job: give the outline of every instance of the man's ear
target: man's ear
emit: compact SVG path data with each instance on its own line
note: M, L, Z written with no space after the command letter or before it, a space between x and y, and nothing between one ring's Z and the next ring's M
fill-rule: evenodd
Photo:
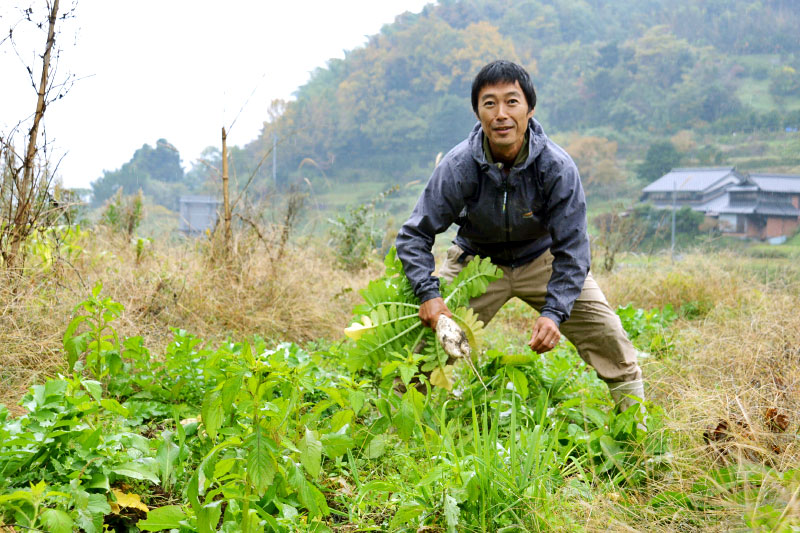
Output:
M529 120L534 116L535 108L534 108L530 110L527 116L528 120Z

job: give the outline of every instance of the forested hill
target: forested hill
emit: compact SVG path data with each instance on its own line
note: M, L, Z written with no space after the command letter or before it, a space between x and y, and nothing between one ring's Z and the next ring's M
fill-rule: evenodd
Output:
M540 96L536 114L548 132L593 131L611 140L619 132L671 135L682 129L724 133L757 129L777 130L800 124L800 3L795 0L497 0L443 0L417 14L403 14L360 47L316 70L308 83L298 90L294 101L277 104L260 137L235 155L240 166L254 166L278 137L278 181L297 180L302 163L312 161L328 177L337 181L367 179L405 180L427 176L435 156L461 140L475 122L469 102L469 86L476 71L489 60L508 57L529 68Z

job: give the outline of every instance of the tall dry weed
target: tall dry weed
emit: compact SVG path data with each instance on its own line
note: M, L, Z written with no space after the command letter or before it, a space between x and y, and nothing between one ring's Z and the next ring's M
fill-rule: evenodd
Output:
M800 390L800 267L787 261L774 260L767 263L727 253L689 255L674 263L664 258L626 266L611 274L597 276L613 305L632 304L646 309L670 304L677 310L688 305L702 307L702 313L680 319L674 326L676 334L676 353L668 360L642 359L649 397L664 408L668 431L673 441L673 469L670 475L644 490L651 495L670 490L689 495L697 482L704 482L713 470L724 467L774 469L781 473L800 466ZM742 517L765 503L767 496L787 504L785 520L797 520L800 506L779 475L765 475L760 489L747 497L733 489L722 490L710 501L718 506L706 523L703 513L682 514L691 517L694 528L710 526L713 531L742 528ZM666 524L664 530L683 529L679 522Z
M234 236L235 244L228 260L220 261L215 248L204 241L155 242L144 248L123 235L98 229L83 242L84 251L66 266L56 261L53 268L43 271L32 269L13 283L4 283L0 289L0 349L3 353L0 374L0 404L13 405L30 384L63 368L62 337L75 305L84 299L97 281L103 282L103 294L125 305L125 313L115 324L121 336L141 335L155 355L171 340L171 328L184 329L210 342L258 335L270 339L302 342L313 339L339 337L357 297L357 290L366 284L375 272L353 274L334 269L335 260L325 248L309 240L300 243L286 242L280 257L258 237L244 231Z

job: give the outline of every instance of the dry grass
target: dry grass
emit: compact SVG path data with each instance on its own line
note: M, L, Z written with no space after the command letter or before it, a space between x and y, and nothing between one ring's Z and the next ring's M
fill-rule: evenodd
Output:
M594 273L613 307L630 304L647 309L671 305L677 311L688 310L693 318L682 317L673 325L677 344L673 354L661 359L654 357L641 360L649 399L664 410L665 433L671 441L670 469L661 477L623 495L621 500L606 498L600 490L591 502L580 502L569 512L590 531L725 531L746 529L743 517L774 499L783 505L791 501L781 526L800 525L800 504L795 493L800 483L782 481L779 474L767 474L761 488L746 496L742 488L720 488L715 496L705 496L714 510L682 509L671 511L649 505L651 498L668 491L690 495L698 482L708 482L710 471L728 466L782 472L800 467L800 311L800 266L786 259L758 260L724 252L688 254L672 264L668 257L626 258L613 273ZM493 342L521 341L530 328L532 317L526 305L515 302L503 308L487 331Z
M357 292L378 271L353 274L334 269L335 262L325 249L310 242L286 244L281 257L262 240L247 232L238 235L229 260L222 262L220 248L202 240L175 244L156 242L147 247L137 260L135 244L118 235L100 232L88 236L80 243L85 251L70 262L56 262L53 269L30 268L24 276L12 278L7 272L0 288L0 349L3 357L0 375L0 401L14 411L16 402L31 384L63 369L62 337L75 305L87 297L96 282L103 282L103 294L125 305L125 313L115 324L120 336L141 335L153 353L157 355L171 338L170 327L179 327L214 343L227 337L243 338L256 334L269 339L301 342L321 338L338 338L358 297Z
M666 490L688 493L693 483L706 478L710 470L727 465L751 465L783 471L800 466L800 442L797 438L800 422L800 285L797 281L800 267L788 262L775 262L767 268L744 258L722 253L713 255L692 254L673 264L667 260L621 269L599 281L612 302L650 308L671 304L676 310L688 303L701 309L701 316L693 320L679 320L676 324L678 346L673 360L647 361L643 366L651 397L664 408L668 431L672 434L677 453L674 471L661 482L648 488L646 493L653 495ZM759 498L767 498L767 489L763 489L746 501L733 493L719 495L720 509L705 517L700 511L692 514L693 527L667 524L663 530L725 530L742 527L742 515L763 503ZM792 496L775 478L764 482L780 501L789 502ZM800 520L800 508L795 500L784 519Z

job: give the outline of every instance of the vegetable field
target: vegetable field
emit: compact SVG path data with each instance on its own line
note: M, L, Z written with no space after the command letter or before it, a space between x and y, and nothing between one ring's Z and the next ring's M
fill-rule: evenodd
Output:
M13 414L0 406L0 524L8 531L448 531L541 531L746 529L788 532L799 526L797 507L800 471L791 460L797 453L796 416L790 398L769 412L735 388L722 389L748 417L705 412L706 419L692 428L686 420L698 412L681 411L681 402L699 398L674 397L678 382L699 389L689 353L702 350L693 335L720 312L735 320L737 300L751 304L760 296L741 290L729 301L712 301L692 263L681 274L625 271L626 283L608 279L611 295L626 293L630 301L644 301L635 292L644 274L661 289L648 307L629 304L617 312L642 357L653 401L647 404L647 432L638 427L644 416L635 409L616 413L606 387L566 341L541 357L523 347L531 313L514 303L485 329L463 305L498 275L491 263L475 261L442 291L473 346L474 364L448 365L430 331L420 326L409 287L394 253L387 255L384 267L364 289L351 317L341 316L341 330L349 325L351 337L294 342L252 335L208 340L174 327L168 340L154 350L142 335L122 335L128 310L97 282L62 322L59 359L50 376L34 382ZM794 386L785 375L784 390ZM429 380L419 370L434 371Z

